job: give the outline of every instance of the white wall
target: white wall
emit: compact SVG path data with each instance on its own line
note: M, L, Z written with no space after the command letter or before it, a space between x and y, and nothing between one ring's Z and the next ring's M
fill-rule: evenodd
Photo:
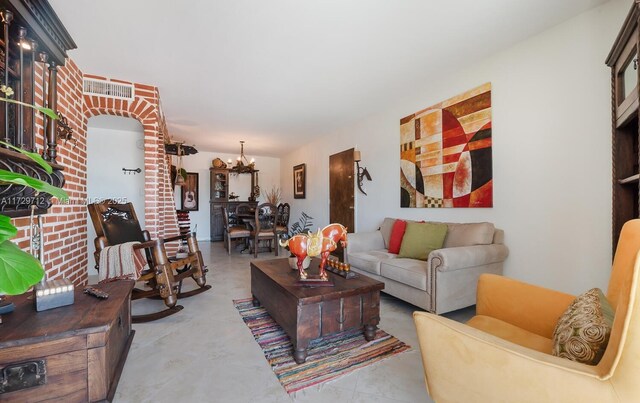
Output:
M144 159L143 126L135 119L112 116L97 116L89 119L87 130L87 197L89 202L95 202L106 198L126 200L132 202L136 211L138 218L143 228L145 223L144 182ZM95 250L94 241L96 234L89 215L87 216L88 252L89 275L97 274L93 268L95 264L93 254ZM143 171L138 174L124 174L122 168L134 169L139 168Z
M292 203L292 221L303 211L314 217L315 226L327 225L329 215L328 155L356 146L362 151L362 165L368 168L374 182L364 182L368 197L357 192L356 209L356 230L363 231L376 229L385 216L460 222L491 221L504 230L510 251L505 275L572 293L580 293L592 287L606 287L611 263L611 161L610 72L604 61L631 4L631 0L614 0L483 60L468 60L459 71L435 77L426 77L413 88L407 88L407 99L395 106L328 135L309 144L283 158L281 181L285 195L292 195L292 166L307 163L307 198ZM400 209L399 126L400 118L486 82L492 82L494 201L494 209Z
M212 161L216 158L220 158L225 162L229 159L235 160L238 155L222 153L201 151L196 154L188 156L182 158L183 168L188 172L194 172L199 174L199 210L190 212L192 230L197 223L197 240L210 240L210 184L209 169L212 165ZM269 191L274 187L281 187L280 180L280 159L276 158L248 155L248 159L255 158L256 166L258 170L258 182L262 193ZM250 194L251 175L246 174L240 175L230 175L229 184L229 192L233 191L240 196L239 200L247 200ZM176 186L175 191L176 208L181 208L180 195L180 186ZM261 195L258 199L259 203L267 200ZM174 164L177 164L174 156Z

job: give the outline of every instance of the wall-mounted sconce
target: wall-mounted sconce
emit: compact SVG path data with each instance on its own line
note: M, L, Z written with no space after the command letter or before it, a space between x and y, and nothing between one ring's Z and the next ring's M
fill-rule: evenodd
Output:
M356 164L357 174L357 180L358 188L363 194L367 195L367 193L363 190L362 185L363 181L363 177L370 181L372 180L371 176L366 168L360 167L359 163L361 160L361 152L358 150L354 150L354 160Z

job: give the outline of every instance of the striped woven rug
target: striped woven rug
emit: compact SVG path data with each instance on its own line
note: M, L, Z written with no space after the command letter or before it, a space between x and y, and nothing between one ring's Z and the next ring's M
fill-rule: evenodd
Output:
M308 355L305 363L299 365L295 363L292 354L293 348L289 338L279 325L273 320L263 307L253 307L251 298L233 301L245 323L262 349L266 358L280 382L289 394L311 386L321 384L409 349L410 347L401 341L381 330L377 329L376 338L370 342L366 341L361 330L346 332L312 341L308 349Z

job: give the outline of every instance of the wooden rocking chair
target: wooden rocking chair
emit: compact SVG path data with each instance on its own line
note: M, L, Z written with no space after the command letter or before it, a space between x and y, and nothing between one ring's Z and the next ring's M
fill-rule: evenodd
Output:
M94 241L96 249L94 256L97 270L100 259L100 252L106 247L134 241L141 242L133 249L144 249L150 269L143 272L138 281L144 282L149 289L133 288L132 299L148 298L163 299L167 309L146 315L133 315L131 320L135 323L146 322L162 318L178 312L184 308L177 304L178 299L193 296L210 289L211 285L206 285L206 269L194 234L190 233L163 239L151 240L149 232L141 229L132 203L119 204L111 200L105 200L101 202L88 205L89 213L97 235ZM169 258L166 253L165 242L186 241L189 250L186 258ZM191 276L199 287L189 292L181 292L182 280Z

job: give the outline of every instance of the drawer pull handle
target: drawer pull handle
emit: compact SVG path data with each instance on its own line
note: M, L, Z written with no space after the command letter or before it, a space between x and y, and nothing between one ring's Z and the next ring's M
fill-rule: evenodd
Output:
M45 360L35 360L37 361L32 361L14 364L4 367L0 373L0 394L16 391L46 384L46 369Z

